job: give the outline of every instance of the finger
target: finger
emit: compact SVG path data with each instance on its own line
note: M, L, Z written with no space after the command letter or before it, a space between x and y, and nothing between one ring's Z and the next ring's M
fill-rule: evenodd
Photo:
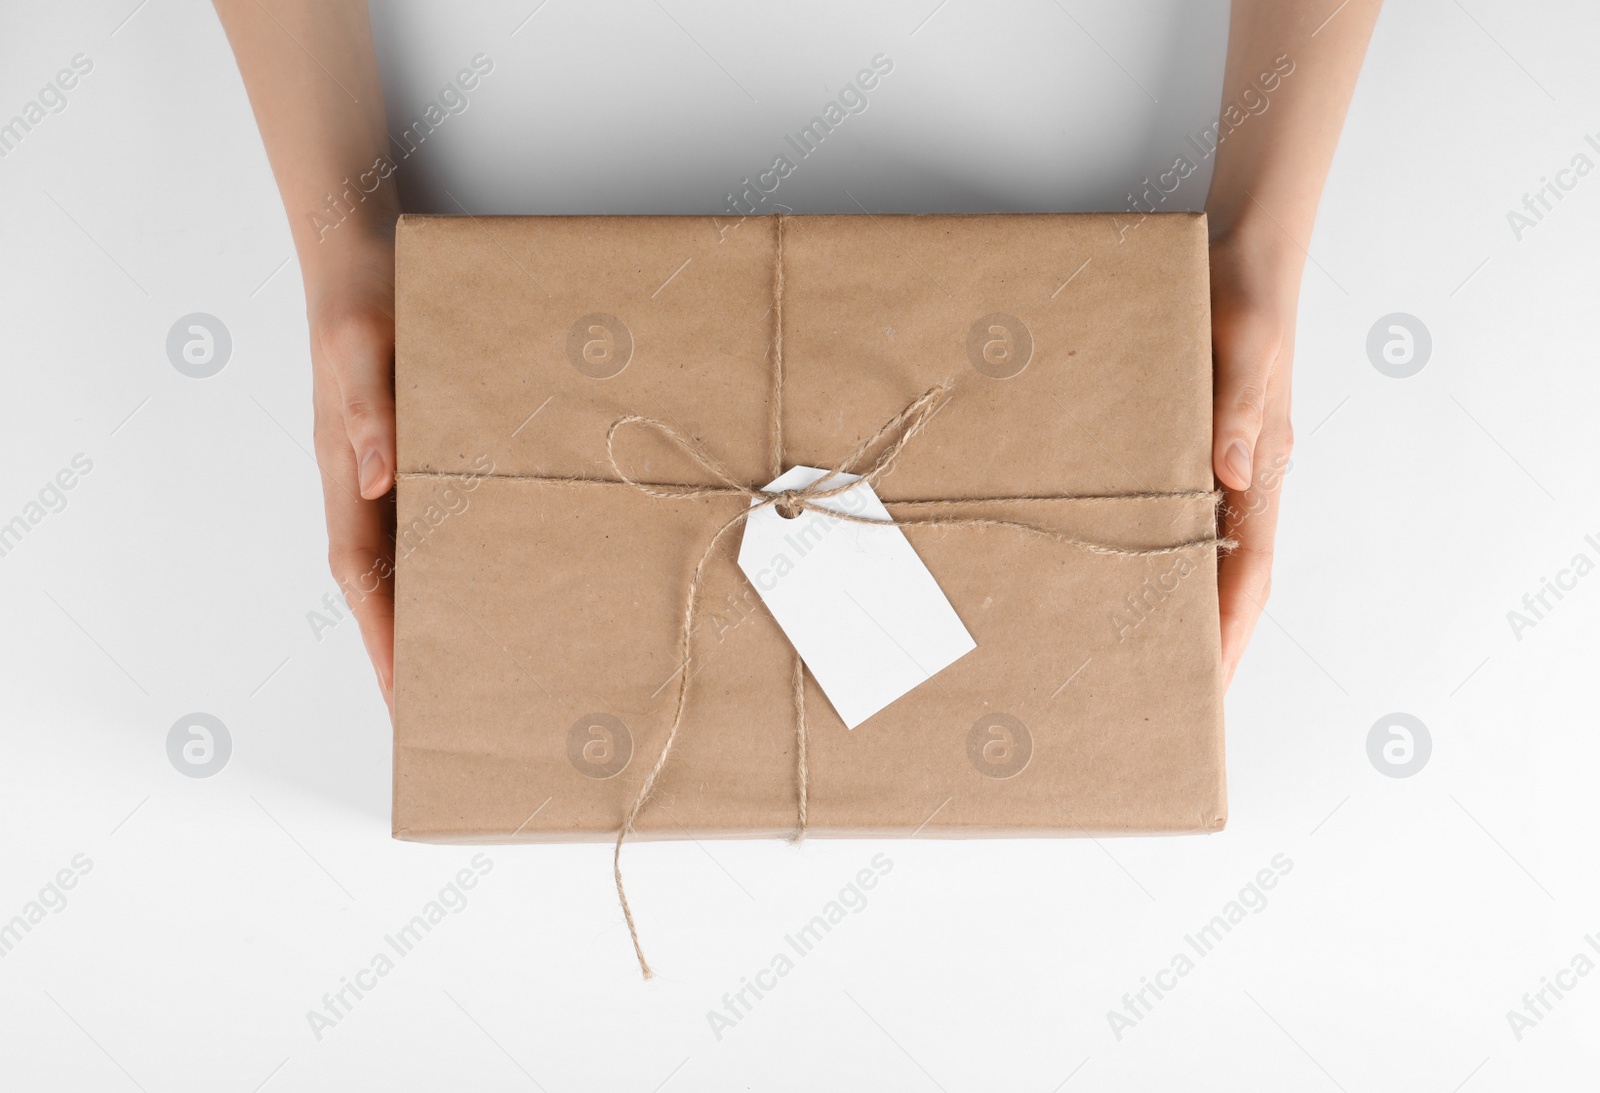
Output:
M328 563L358 622L367 654L372 662L386 702L392 709L394 668L394 604L391 538L393 523L393 501L386 495L371 501L360 496L357 484L357 467L354 449L348 444L341 425L340 406L321 407L316 445L323 481L324 504L329 544Z
M1225 490L1224 534L1238 542L1238 548L1223 558L1219 565L1218 587L1224 679L1230 682L1269 599L1283 475L1288 471L1292 437L1288 423L1287 392L1283 392L1281 413L1275 404L1270 423L1260 436L1257 473L1249 490Z
M1289 341L1273 320L1254 308L1245 311L1217 309L1214 315L1215 372L1213 468L1218 479L1230 490L1247 490L1258 467L1257 451L1270 397L1271 381L1280 352Z
M337 383L341 415L347 440L353 453L359 496L369 500L383 497L393 485L396 464L395 415L393 391L393 325L381 316L365 312L333 323L319 333L322 353Z
M1269 510L1246 515L1229 529L1228 534L1239 542L1238 548L1222 558L1219 566L1218 587L1224 683L1230 683L1270 595L1276 515L1276 504ZM1259 491L1230 491L1225 494L1230 511L1246 512L1252 501L1246 494Z

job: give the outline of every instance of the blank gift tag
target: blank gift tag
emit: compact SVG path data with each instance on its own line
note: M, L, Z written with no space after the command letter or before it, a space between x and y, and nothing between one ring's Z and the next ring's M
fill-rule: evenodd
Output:
M855 727L976 647L975 642L899 527L862 524L807 510L790 520L768 504L747 517L739 554L741 567L848 728ZM823 508L885 522L891 517L869 485L862 484L844 493L815 502ZM829 472L797 465L765 487L770 492L806 487ZM859 482L859 475L839 475L833 484Z

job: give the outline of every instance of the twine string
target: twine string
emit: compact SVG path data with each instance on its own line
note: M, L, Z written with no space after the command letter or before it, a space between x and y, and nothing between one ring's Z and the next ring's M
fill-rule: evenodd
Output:
M706 567L727 533L768 505L787 516L809 511L850 522L886 526L1004 528L1036 535L1095 555L1134 558L1168 555L1202 547L1233 549L1234 541L1211 536L1161 546L1133 548L1083 539L1044 526L1020 520L961 515L893 516L886 520L840 512L822 503L862 484L874 486L892 470L901 454L951 396L953 385L947 382L922 393L812 484L773 492L743 483L690 435L663 420L631 414L616 420L607 434L607 454L618 479L650 496L665 499L742 496L748 504L717 528L693 569L680 619L678 687L673 716L664 743L621 825L614 848L614 874L618 896L642 972L647 979L654 977L643 951L621 877L620 848L653 794L682 728L690 680L694 673L693 631ZM614 445L618 432L629 427L648 428L671 441L721 484L712 486L645 483L631 478L622 468ZM798 839L805 831L809 774L807 766L803 668L797 660L792 682L797 721ZM1124 495L1062 495L1053 499L1098 502L1135 499L1206 498L1216 501L1217 491L1178 491ZM992 503L994 498L972 497L888 504L935 506ZM855 480L839 481L881 444L883 448Z
M842 512L823 504L863 483L872 488L891 472L903 451L950 399L954 383L947 381L917 396L823 475L807 486L771 491L746 484L688 433L665 420L630 414L614 420L606 433L606 451L615 479L535 474L493 474L489 476L571 486L622 485L661 500L742 497L747 504L715 530L692 570L680 618L678 683L672 718L662 747L644 778L620 826L614 846L613 871L617 895L644 979L653 978L626 894L620 863L621 848L653 795L682 730L694 664L693 635L706 569L726 535L761 509L770 506L789 519L809 510L841 521L882 526L1001 528L1038 536L1094 555L1127 558L1157 557L1202 548L1232 550L1237 542L1213 535L1155 547L1130 547L1084 539L1022 520L964 515L892 515L886 520ZM615 446L619 433L632 427L656 431L711 476L713 485L639 481L624 471ZM783 362L783 219L775 216L774 325L771 348L773 388L769 408L770 457L775 478L784 472L783 398L786 386ZM1033 501L1066 501L1096 504L1162 500L1220 500L1221 491L1190 490L1120 494L1055 494L1038 497L971 497L885 501L891 508L924 510ZM803 663L796 651L791 675L796 717L797 826L793 840L803 839L807 825L809 775ZM402 472L398 479L457 478L444 472ZM854 470L876 449L878 454L859 472Z
M653 794L682 729L694 663L693 638L706 568L727 534L761 509L770 506L789 518L810 510L841 521L880 526L1002 528L1036 536L1095 555L1133 559L1170 555L1200 548L1233 550L1238 542L1213 535L1152 547L1130 547L1080 538L1045 526L1020 520L981 516L892 514L887 520L841 512L822 503L865 483L872 488L893 470L902 452L952 396L953 384L947 381L920 394L828 471L806 486L771 491L744 483L691 435L665 420L630 414L616 419L606 433L607 458L616 477L612 479L491 472L490 477L572 486L624 486L663 501L740 496L747 504L717 528L693 568L680 617L678 683L672 719L663 745L630 805L614 844L613 871L617 895L644 978L653 978L627 897L619 861L622 846ZM658 483L639 480L625 472L616 448L617 435L630 427L656 431L710 475L715 484ZM1111 494L1054 494L1041 496L969 497L884 501L889 508L933 510L951 507L1045 501L1103 504L1166 500L1206 500L1216 504L1222 491L1183 490ZM792 691L796 709L797 841L806 831L809 777L803 665L796 653L792 675ZM459 478L446 472L402 472L399 479ZM879 445L883 447L856 479L840 481ZM782 369L774 368L775 383L782 388Z
M772 448L772 476L780 477L785 471L783 404L784 383L783 332L784 276L784 218L780 212L774 218L773 338L771 354L773 373L770 432ZM807 821L809 782L807 759L807 729L805 713L804 663L797 649L792 654L793 701L796 713L796 770L797 826L790 841L798 845L805 837ZM776 506L780 514L788 518L798 517L799 513L787 500L780 500Z

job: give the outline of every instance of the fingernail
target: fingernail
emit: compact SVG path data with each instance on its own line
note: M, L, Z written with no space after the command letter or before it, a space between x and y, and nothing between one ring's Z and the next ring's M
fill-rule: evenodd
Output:
M383 469L383 460L377 449L368 451L362 458L359 467L360 489L363 497L371 498L376 487L381 478Z
M1251 457L1249 451L1242 442L1235 442L1229 449L1226 455L1225 464L1237 483L1242 483L1235 488L1248 488L1252 481Z

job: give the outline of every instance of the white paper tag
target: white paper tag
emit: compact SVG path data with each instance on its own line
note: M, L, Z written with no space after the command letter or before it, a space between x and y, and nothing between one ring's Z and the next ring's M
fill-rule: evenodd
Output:
M840 520L809 510L790 520L769 504L747 517L738 562L848 728L852 729L976 647L973 639L900 528ZM817 502L822 507L870 519L889 521L890 515L869 485L863 485ZM818 481L829 472L797 465L765 487L769 492L800 488ZM836 484L860 481L857 475L840 475Z

